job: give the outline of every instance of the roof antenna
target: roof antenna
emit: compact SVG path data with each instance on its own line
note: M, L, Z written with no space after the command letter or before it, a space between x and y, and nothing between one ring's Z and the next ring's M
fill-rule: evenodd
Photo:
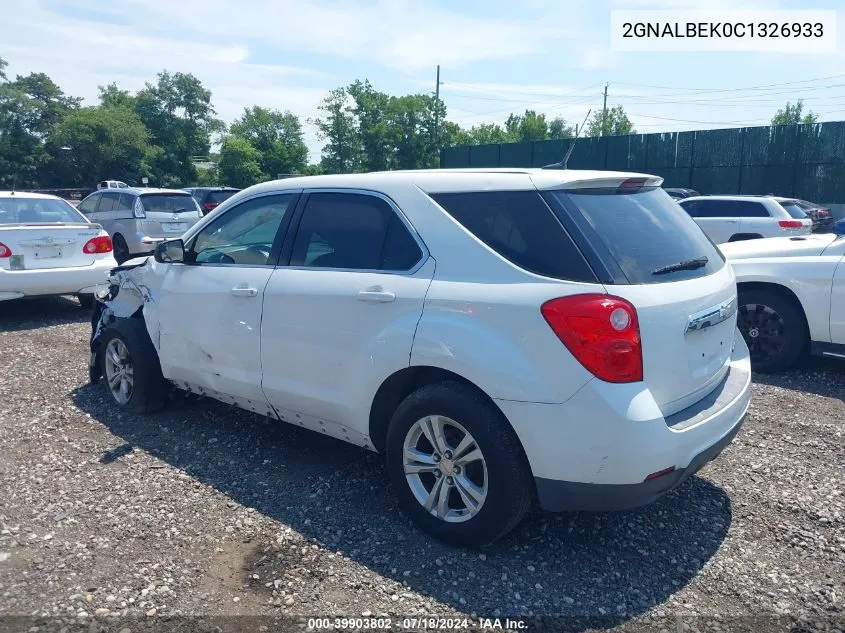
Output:
M578 137L585 126L587 120L592 110L589 110L580 128L576 128L577 132L563 158L562 161L544 166L542 169L559 169L563 170L568 169L567 165L570 157L573 151Z

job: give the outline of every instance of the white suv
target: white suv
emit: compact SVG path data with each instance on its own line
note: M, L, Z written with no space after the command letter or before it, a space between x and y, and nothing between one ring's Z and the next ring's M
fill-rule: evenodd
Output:
M93 320L90 369L93 381L103 375L117 406L146 412L161 407L173 385L386 454L388 475L404 509L424 529L450 542L479 545L494 541L518 524L535 495L541 506L552 511L623 509L647 503L675 487L722 451L739 429L749 404L750 352L736 328L736 284L731 265L660 187L661 178L626 173L512 169L400 172L294 178L256 185L233 196L177 239L159 244L154 258L134 259L116 272Z
M698 196L677 201L704 231L713 242L717 244L750 239L802 235L812 234L813 222L797 204L797 200L764 196Z

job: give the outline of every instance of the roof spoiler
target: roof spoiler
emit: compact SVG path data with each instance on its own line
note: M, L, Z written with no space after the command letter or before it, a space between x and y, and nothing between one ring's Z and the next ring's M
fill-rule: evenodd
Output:
M542 167L542 169L561 169L563 170L568 169L568 161L574 149L578 137L583 130L587 120L592 110L588 110L588 112L579 130L577 129L576 135L572 140L563 158L560 162L547 165Z

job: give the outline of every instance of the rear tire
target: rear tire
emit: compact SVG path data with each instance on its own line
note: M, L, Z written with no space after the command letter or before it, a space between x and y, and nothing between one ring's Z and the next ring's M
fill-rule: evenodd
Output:
M131 258L128 246L122 235L116 234L113 239L113 250L115 259L119 265L122 265L123 263Z
M167 381L163 378L157 354L142 319L129 318L117 320L104 330L101 336L100 359L102 366L102 374L112 398L119 407L141 413L148 413L162 409L166 404L170 389Z
M781 294L770 290L755 289L739 292L737 324L750 350L753 369L762 373L778 372L793 366L806 351L809 339L803 314L793 301Z
M423 530L450 544L480 547L496 541L517 526L530 506L534 490L531 472L517 436L496 406L472 387L456 382L443 382L422 387L407 397L394 412L387 432L386 451L388 475L397 494L400 506ZM434 443L428 442L429 432L436 429L443 431ZM430 501L430 511L423 504L427 497ZM414 472L419 465L427 471Z

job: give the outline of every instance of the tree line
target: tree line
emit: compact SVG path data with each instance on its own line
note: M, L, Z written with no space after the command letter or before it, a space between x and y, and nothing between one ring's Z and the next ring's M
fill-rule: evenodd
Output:
M301 119L292 112L253 105L228 126L216 116L210 91L193 74L163 71L136 93L124 90L114 83L100 87L97 105L82 106L82 99L68 95L44 72L10 78L5 74L6 62L0 57L0 188L89 188L104 179L118 179L137 186L146 177L152 186L177 187L223 184L242 187L283 175L333 173L438 167L441 147L572 138L576 129L561 117L550 118L533 110L510 114L503 124L483 123L467 128L448 120L444 102L427 93L396 96L376 90L369 81L359 80L329 92L318 108L320 113L312 122L324 144L319 162L310 163ZM636 133L622 106L593 113L581 134L587 136L620 135ZM812 112L804 116L800 100L795 107L789 104L774 117L781 124L816 120Z

